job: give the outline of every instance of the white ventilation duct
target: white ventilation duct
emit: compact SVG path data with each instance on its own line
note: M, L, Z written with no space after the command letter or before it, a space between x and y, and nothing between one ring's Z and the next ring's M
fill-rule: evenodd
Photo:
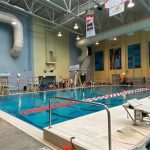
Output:
M81 69L81 73L84 74L88 73L87 72L87 70L90 64L91 60L91 56L87 56L83 61L80 69Z
M100 33L93 37L86 39L87 38L83 39L79 40L81 41L77 41L76 46L82 49L83 46L85 46L95 43L96 41L100 41L112 38L113 37L119 36L133 32L139 31L140 30L149 29L150 27L150 18L145 18L147 19L142 19L142 20L127 24L113 29L106 31Z
M14 44L12 50L11 48L11 52L10 52L13 57L15 57L19 56L20 53L23 46L23 28L21 23L15 16L8 13L7 13L0 11L0 22L1 22L9 24L13 27L14 33Z
M88 47L85 45L81 46L80 47L81 51L82 50L81 54L78 59L82 64L81 65L80 69L82 74L88 73L87 72L88 67L90 64L91 58L92 57L88 56Z
M80 48L82 51L80 57L78 59L81 63L88 55L88 47L85 45L81 46Z

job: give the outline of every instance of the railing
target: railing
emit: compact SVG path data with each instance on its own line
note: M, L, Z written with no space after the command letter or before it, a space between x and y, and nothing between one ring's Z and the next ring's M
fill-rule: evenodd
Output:
M51 112L51 100L53 99L57 99L62 100L71 101L79 103L84 103L92 105L99 106L105 108L106 112L107 110L108 124L108 146L109 150L113 149L111 147L111 115L108 107L105 105L101 103L91 102L79 100L69 99L70 98L55 97L51 97L53 98L49 98L49 126L50 128L52 124L51 117L52 119Z

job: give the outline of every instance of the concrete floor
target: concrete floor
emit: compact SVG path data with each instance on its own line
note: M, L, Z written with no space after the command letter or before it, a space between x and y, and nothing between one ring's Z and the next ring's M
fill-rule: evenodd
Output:
M0 150L40 150L41 148L46 147L46 146L30 136L25 133L12 125L0 118ZM49 148L48 150L50 150Z

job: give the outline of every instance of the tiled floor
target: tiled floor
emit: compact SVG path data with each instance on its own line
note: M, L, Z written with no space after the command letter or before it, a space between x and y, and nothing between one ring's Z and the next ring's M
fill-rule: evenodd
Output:
M0 150L40 150L41 148L46 147L46 146L33 138L17 128L0 118Z
M1 117L4 121L5 120L15 127L18 127L15 129L18 129L22 131L28 135L30 135L32 138L37 140L38 141L40 142L38 143L42 143L48 147L52 150L59 150L59 148L52 144L48 142L43 139L43 131L23 121L5 112L0 110L0 119ZM9 149L9 150L13 150L13 149ZM17 149L15 149L15 150L19 150ZM8 149L3 149L6 150ZM46 149L41 149L44 150ZM21 150L23 150L22 148ZM32 150L34 150L33 148Z
M101 111L96 113L95 113L85 116L68 121L58 124L52 126L52 128L46 128L44 129L48 132L45 133L50 137L49 135L51 134L48 133L52 133L52 136L56 135L64 139L70 140L70 137L76 137L73 141L74 144L77 144L83 147L87 150L108 150L108 142L107 137L108 139L107 118L106 111ZM133 148L133 146L142 146L144 147L146 143L141 145L144 142L137 143L140 141L142 141L138 139L143 135L142 138L145 141L149 141L150 137L150 125L143 123L138 122L138 126L133 126L133 121L129 118L127 118L127 114L125 110L122 106L118 106L111 109L111 120L112 140L112 149L115 150L128 150ZM124 136L118 140L117 136L116 138L118 132L116 131L121 131L120 133L126 129L128 127L133 130L132 131L136 130L136 136L135 138L135 133L131 134L133 136ZM49 141L52 138L48 138ZM54 143L56 141L50 141ZM132 142L134 144L129 144ZM133 112L132 109L131 112ZM137 149L140 150L142 149Z

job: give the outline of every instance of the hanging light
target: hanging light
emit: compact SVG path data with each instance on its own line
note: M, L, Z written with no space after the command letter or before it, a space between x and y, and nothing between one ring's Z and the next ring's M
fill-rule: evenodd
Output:
M135 3L131 0L129 0L129 2L127 6L129 8L130 8L134 7Z
M20 77L22 75L19 73L18 72L17 77Z
M80 36L78 35L77 34L76 40L80 40Z
M124 77L125 73L125 72L123 72L122 74Z
M77 24L78 23L75 23L74 28L75 30L79 28Z
M62 37L62 33L60 31L57 36L60 37Z
M116 41L117 39L117 37L114 37L113 40Z
M15 19L13 19L13 21L11 23L12 25L16 25L17 23Z
M99 42L97 41L96 40L95 45L99 45Z

